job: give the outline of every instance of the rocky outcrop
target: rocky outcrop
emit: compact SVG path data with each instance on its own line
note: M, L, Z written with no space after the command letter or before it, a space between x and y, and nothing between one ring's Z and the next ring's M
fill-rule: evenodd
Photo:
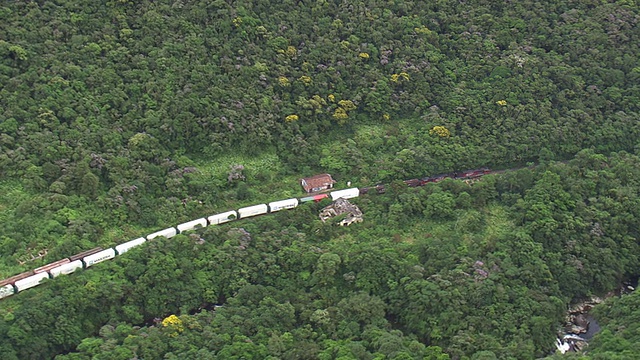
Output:
M588 344L588 340L599 330L599 326L595 320L589 315L589 311L596 305L602 303L604 300L598 297L593 297L585 301L572 306L567 312L564 327L564 335L558 339L557 348L561 353L570 352L584 352Z
M238 242L238 250L246 250L252 242L251 234L243 228L231 228L227 233L230 237L236 239Z
M329 219L345 214L347 216L338 223L338 224L342 226L346 226L350 225L354 223L358 223L363 221L363 214L361 210L355 205L351 203L347 200L342 198L339 198L330 205L326 207L321 210L319 216L322 221L325 222Z
M587 314L594 306L603 302L603 299L596 297L592 297L592 298L584 302L572 306L568 311L565 322L565 331L569 334L580 335L588 332L590 321L590 319Z
M589 340L600 331L600 327L596 320L589 314L592 308L601 303L609 297L620 296L634 292L635 288L631 283L625 282L615 290L608 293L603 298L593 297L587 300L572 306L568 309L564 326L564 334L559 334L556 344L558 351L564 354L566 352L585 352ZM594 228L596 232L600 224L596 223Z

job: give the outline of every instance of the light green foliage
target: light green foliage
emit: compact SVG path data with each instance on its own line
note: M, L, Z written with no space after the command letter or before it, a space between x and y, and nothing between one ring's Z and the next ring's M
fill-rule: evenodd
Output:
M16 60L25 61L28 59L27 55L27 51L20 46L18 45L12 45L8 47L9 51Z

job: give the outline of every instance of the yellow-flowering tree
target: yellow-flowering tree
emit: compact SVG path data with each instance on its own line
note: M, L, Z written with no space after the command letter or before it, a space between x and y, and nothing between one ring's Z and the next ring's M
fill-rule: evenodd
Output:
M431 34L431 30L427 28L427 27L423 25L424 26L416 27L415 26L414 31L418 34Z
M341 107L346 111L350 111L356 109L356 107L354 103L350 100L340 100L338 103L340 107Z
M306 85L310 85L312 82L312 78L308 76L304 75L300 77L299 80Z
M261 35L259 36L264 37L268 36L269 33L266 27L261 25L256 27L256 34Z
M309 99L313 101L313 102L318 104L318 109L320 106L324 106L327 104L326 102L321 96L317 95L313 95L311 99Z
M496 102L496 104L502 106L506 106L507 104L506 100L500 100Z
M287 56L293 58L297 55L297 51L295 47L293 46L288 46L286 52Z
M295 114L293 114L286 116L285 119L286 122L293 122L299 120L299 116Z
M334 120L335 118L339 124L342 125L345 123L348 118L348 111L355 110L357 106L350 100L339 100L338 103L339 107L335 109L333 116ZM334 95L329 95L329 99L333 101L336 98L332 96Z
M175 337L176 336L180 333L184 331L184 325L181 319L180 319L175 315L170 315L170 316L164 319L163 319L162 323L163 327L169 331L169 336Z
M409 74L405 72L399 72L401 73L391 75L391 81L395 83L397 83L403 81L409 81L410 79Z
M450 137L450 132L446 127L442 126L434 126L429 132L430 135L437 135L440 137Z
M360 54L359 52L359 56L360 58L365 60L370 58L370 55L369 54L365 52L361 52Z
M340 125L344 124L348 118L348 115L344 108L340 107L339 107L334 111L333 118L337 120Z
M311 99L308 100L308 104L313 108L314 112L318 113L322 111L322 110L327 104L327 103L323 98L318 95L314 95Z
M280 76L279 78L278 76L278 82L280 85L281 86L286 87L290 86L290 82L288 78L284 76Z

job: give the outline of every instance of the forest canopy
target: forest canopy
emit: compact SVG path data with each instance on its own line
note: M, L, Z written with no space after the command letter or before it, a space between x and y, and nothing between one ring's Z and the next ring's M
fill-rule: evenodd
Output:
M343 186L348 180L357 186L391 183L388 194L357 199L366 222L344 230L316 219L320 204L297 209L286 216L266 217L156 243L84 273L51 282L0 302L0 352L8 358L178 358L382 358L453 359L532 358L548 355L565 308L571 301L607 292L638 275L638 183L640 143L640 9L635 1L374 1L37 0L5 3L0 9L0 153L0 279L97 246L108 247L181 222L243 206L301 195L297 178L329 171ZM400 180L483 166L524 169L485 177L473 184L451 181L419 189L406 189ZM631 348L633 336L612 328L593 344L605 355L621 335ZM632 300L621 300L601 311L612 318ZM250 233L251 247L237 249L244 232Z

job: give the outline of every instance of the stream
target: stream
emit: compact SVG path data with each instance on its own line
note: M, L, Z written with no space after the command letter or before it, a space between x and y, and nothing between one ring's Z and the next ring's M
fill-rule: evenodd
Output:
M605 299L616 296L622 296L635 290L635 287L630 285L629 283L625 283L616 290L609 293L603 298L593 297L577 304L568 309L564 326L556 341L556 347L558 351L563 354L567 352L583 352L588 345L588 341L592 339L601 329L596 319L590 314L590 310L595 306L603 302ZM638 284L636 279L634 285Z

